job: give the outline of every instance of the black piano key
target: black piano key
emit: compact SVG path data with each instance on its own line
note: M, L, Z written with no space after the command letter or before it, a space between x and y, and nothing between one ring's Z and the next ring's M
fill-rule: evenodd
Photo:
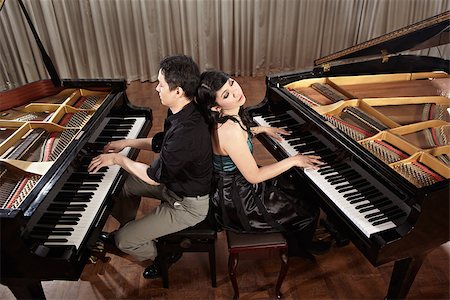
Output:
M78 203L74 204L76 203L71 202L71 199L68 199L68 201L64 202L53 203L48 206L52 208L53 209L59 210L57 209L60 208L71 207L75 208L77 207L82 208L86 208L87 206L86 204Z
M79 192L75 190L71 192L58 193L56 197L56 198L60 199L75 198L92 198L92 197L94 194L94 192L85 191L81 193L77 193Z
M381 193L379 194L359 194L358 197L352 197L352 200L346 199L350 204L355 203L359 200L362 199L372 201L376 201L380 196L384 196Z
M393 221L402 217L406 216L406 213L400 210L395 210L384 216L380 216L375 219L377 220L371 223L375 226L388 222Z
M354 204L366 201L368 200L364 197L360 197L362 198L354 199L356 200L349 201L350 204Z
M406 213L402 211L401 211L391 214L388 219L374 222L372 224L375 226L385 223L389 221L394 221L401 218L406 216Z
M61 218L59 219L75 220L80 218L83 216L79 213L73 213L55 212L46 212L43 214L43 218L48 219L56 219Z
M104 174L100 173L93 173L90 175L97 175L96 177L92 176L78 177L69 178L66 184L79 184L97 182L101 182L104 176Z
M132 125L128 124L107 124L104 129L111 130L125 129L130 130L132 127Z
M345 184L336 186L335 187L336 190L340 191L343 189L351 187L356 188L360 187L364 185L371 184L365 179L361 179L350 182L349 182Z
M320 156L321 156L321 160L324 160L332 157L336 157L336 154L332 152L329 148L322 148L324 149L320 149L316 150L316 154Z
M342 177L349 176L356 173L355 171L351 169L347 169L345 167L341 168L334 171L338 173L336 174L328 175L324 177L324 179L331 182L332 181L335 179L341 178ZM327 174L333 173L334 172L325 172L325 176Z
M38 225L33 228L33 232L35 230L40 231L38 230L47 231L74 231L74 228L70 227L58 227L58 228L53 225Z
M310 136L311 137L306 137L302 138L292 139L287 141L289 145L294 146L292 147L296 148L296 146L306 144L304 145L311 143L320 143L314 137Z
M380 211L376 216L367 218L369 222L377 221L381 219L386 218L389 216L389 213L393 212L397 213L398 212L398 208L397 206L393 206L386 209Z
M333 165L328 167L330 168L322 168L317 172L323 176L325 175L339 171L339 170L350 169L350 167L349 165L345 163L342 163L340 164Z
M372 186L371 187L364 189L360 190L350 193L344 194L343 197L345 197L345 198L349 196L360 194L364 194L365 192L369 192L373 190L376 190L376 188Z
M296 120L287 118L286 119L276 120L266 122L272 127L276 127L293 126L298 125L298 123Z
M344 182L353 183L358 181L361 180L361 176L359 174L355 173L355 174L347 176L349 177L345 177L338 179L334 180L329 184L334 185L339 184Z
M387 218L385 218L385 219L374 222L372 222L373 227L374 226L376 226L392 221Z
M62 243L64 243L68 242L68 239L62 238L49 238L44 240L47 242Z
M346 200L351 204L353 204L358 203L364 201L371 201L375 203L381 199L384 199L384 195L383 197L381 193L380 195L373 196L369 196L361 195L361 197L355 198L354 198L351 200ZM381 198L379 197L382 196Z
M370 183L366 181L361 183L352 185L349 187L342 188L338 191L341 193L343 193L354 189L358 190L358 191L364 187L369 186L370 186Z
M344 180L348 181L347 178L352 177L354 176L352 175L358 175L353 172L349 170L349 171L333 175L328 175L327 181L331 184L333 185L335 183ZM359 177L356 177L357 179L361 179L360 175ZM354 179L352 180L357 180L355 179Z
M54 201L55 202L59 204L60 203L64 203L68 201L75 203L75 202L82 203L87 203L91 201L91 197L79 197L75 198L55 198Z
M47 238L47 236L30 236L37 241L46 242L64 243L68 241L67 239L63 238Z
M312 133L299 131L293 131L295 132L291 132L291 133L286 140L289 142L290 141L298 138L302 139L306 139L310 138L315 139L315 137L310 134ZM292 128L291 129L292 131Z
M99 185L96 183L72 183L66 182L63 187L63 189L67 189L86 190L96 190L96 187L97 189Z
M378 216L382 215L385 215L391 211L398 209L398 207L396 206L392 206L392 205L388 207L383 209L379 209L379 211L372 213L370 213L364 216L367 219L372 219L370 218Z
M123 119L121 118L117 119L111 118L108 122L106 126L115 125L132 125L137 121L134 119Z
M38 222L38 224L44 224L61 225L70 225L75 226L77 225L79 220L66 220L62 219L64 220L58 220L51 223L46 221Z
M92 173L93 174L104 173L106 173L108 171L109 167L103 167L99 169L96 173ZM88 166L88 164L84 164L86 165L81 165L80 168L86 170L87 170ZM87 174L92 174L91 173L89 173L87 171Z
M71 232L65 231L57 231L43 230L45 231L39 230L33 230L30 234L31 237L36 236L47 236L51 235L58 236L71 236L72 234Z
M67 206L63 207L55 206L51 206L54 204L52 204L48 207L48 211L51 212L68 212L81 211L85 211L85 207L77 206Z
M393 205L392 201L386 200L377 203L377 205L372 205L374 204L370 203L366 207L359 210L360 214L361 213L369 212L375 209L381 209L384 207L390 206ZM362 206L361 204L360 206Z
M72 197L78 195L76 192L77 191L60 191L57 195L57 197ZM89 196L93 196L94 194L94 192L85 192L81 194L84 195Z
M367 198L380 196L383 194L379 191L371 191L373 192L369 192L364 195L356 195L348 197L345 198L349 201L362 197L369 197Z
M386 197L380 197L382 198L377 198L373 200L365 199L369 201L369 203L363 204L356 206L355 205L355 209L365 209L371 206L378 205L384 205L385 202L389 203L393 203Z
M130 131L131 127L130 129L124 128L118 128L114 130L112 129L105 129L99 134L102 136L113 136L117 135L125 137L126 136L127 136Z
M102 135L104 134L97 136L96 142L106 143L122 139L124 138L124 136L116 135Z
M322 143L317 141L313 141L315 142L306 142L306 144L298 145L292 147L300 153L308 151L313 151L316 149L321 148Z
M284 112L264 112L259 115L260 116L265 120L268 121L266 120L274 119L287 116L291 117L288 113Z

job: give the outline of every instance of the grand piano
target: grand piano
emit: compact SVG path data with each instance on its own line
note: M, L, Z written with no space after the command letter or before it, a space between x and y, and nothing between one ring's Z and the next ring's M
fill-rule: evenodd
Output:
M118 79L60 79L56 70L42 44L23 3L10 1L4 5L19 5L30 26L51 78L26 84L17 88L0 92L0 221L1 239L0 244L1 266L0 282L8 287L18 299L45 299L41 282L49 280L77 280L96 247L97 238L105 223L113 204L113 195L122 187L126 175L120 167L114 166L102 169L95 174L89 174L86 169L91 158L99 154L106 143L115 139L146 137L152 125L152 111L147 108L139 108L132 105L126 95L126 81ZM138 156L138 150L126 148L120 153L134 159Z
M257 138L278 160L301 153L320 155L326 164L319 171L296 169L296 183L313 194L333 225L331 230L348 237L374 266L395 262L386 299L405 299L427 253L449 241L450 116L450 62L445 59L401 53L406 50L421 49L449 42L450 11L316 60L314 69L270 75L266 79L266 95L262 102L247 109L255 124L288 128L292 133L278 141L263 135Z

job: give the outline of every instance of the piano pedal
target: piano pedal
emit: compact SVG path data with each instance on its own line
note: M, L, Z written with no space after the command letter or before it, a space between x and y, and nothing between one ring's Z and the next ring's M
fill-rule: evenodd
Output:
M329 241L333 239L330 233L327 232L323 233L319 233L318 235L317 231L314 236L316 240L323 241Z
M313 240L324 241L331 241L332 239L331 235L327 229L324 226L320 225L315 229Z
M91 253L88 260L90 264L95 264L100 261L103 263L108 263L111 259L111 258L106 256L106 253L104 245L102 242L96 242L95 246L89 250L91 250Z
M330 237L331 238L335 241L335 245L338 247L342 247L347 245L348 243L349 245L349 239L346 235L339 231L337 226L331 221L327 218L328 219L321 219L320 221L320 225L327 230Z

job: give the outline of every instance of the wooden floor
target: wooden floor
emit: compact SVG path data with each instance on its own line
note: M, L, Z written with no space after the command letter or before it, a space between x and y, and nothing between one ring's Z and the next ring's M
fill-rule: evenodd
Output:
M227 275L227 246L223 233L219 233L217 244L217 288L212 288L210 284L207 253L188 253L170 269L170 289L163 289L161 279L147 280L141 276L145 266L124 258L112 255L109 263L98 263L94 265L87 265L79 281L55 281L42 283L47 299L78 299L82 300L107 299L231 299L233 294L231 284ZM385 296L393 264L389 263L377 268L373 267L354 246L351 244L341 248L333 247L327 255L317 256L316 263L300 258L290 258L289 271L281 290L285 299L381 299ZM280 264L276 253L262 253L257 256L242 256L238 268L238 282L240 286L241 299L274 299L273 290ZM450 247L448 243L429 254L417 276L410 291L407 299L449 299L449 253ZM166 110L160 103L155 88L155 83L146 83L132 82L128 89L128 95L132 103L139 106L145 105L151 107L153 111L154 123L150 135L161 130ZM241 85L247 97L247 105L254 105L263 99L265 92L264 77L238 77L238 81ZM255 145L255 154L259 162L263 164L273 161L270 155L256 140ZM141 202L140 215L156 206L158 201L146 198ZM14 299L12 293L5 286L0 286L0 299ZM137 160L148 162L153 158L153 154L141 152ZM113 230L117 225L111 217L105 226L105 230Z

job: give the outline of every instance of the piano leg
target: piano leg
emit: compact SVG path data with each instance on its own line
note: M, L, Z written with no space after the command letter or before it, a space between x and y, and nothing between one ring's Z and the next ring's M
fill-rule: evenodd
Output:
M40 281L28 281L24 282L22 281L21 283L17 283L7 284L8 287L17 299L46 299L44 291L42 285Z
M405 299L414 280L427 254L425 253L420 255L412 257L402 259L395 262L391 277L389 286L388 293L385 299Z

